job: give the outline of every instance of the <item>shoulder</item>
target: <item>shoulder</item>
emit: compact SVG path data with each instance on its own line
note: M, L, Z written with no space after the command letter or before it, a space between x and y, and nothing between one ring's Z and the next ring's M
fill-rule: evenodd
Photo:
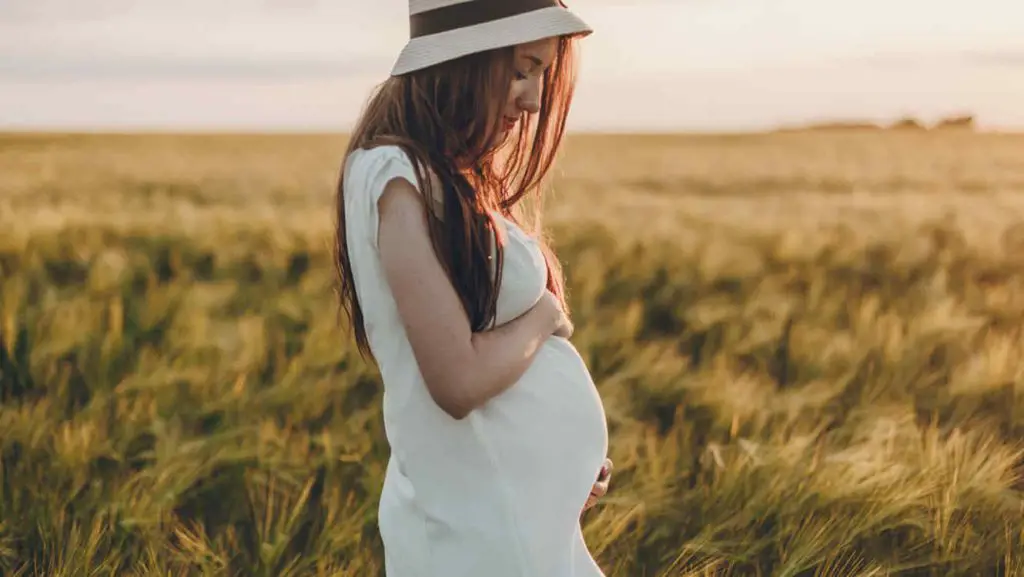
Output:
M404 179L418 189L418 181L412 160L401 147L393 145L383 145L366 149L358 149L352 152L346 160L345 167L346 182L356 186L360 185L376 189L376 195L380 194L388 183L397 178Z
M346 175L345 179L349 186L363 188L369 192L369 200L374 203L379 202L385 191L398 188L406 192L414 191L422 198L423 188L413 160L402 148L396 145L381 145L373 148L359 149L350 154L346 164ZM430 179L429 186L431 201L430 205L436 217L443 218L443 186L430 169L423 171L424 176Z

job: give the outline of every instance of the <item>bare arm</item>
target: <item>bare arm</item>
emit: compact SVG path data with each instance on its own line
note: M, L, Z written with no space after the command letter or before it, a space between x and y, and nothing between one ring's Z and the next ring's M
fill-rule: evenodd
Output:
M562 316L553 298L546 299L519 318L493 330L474 334L457 294L434 252L429 237L422 195L405 179L391 179L378 201L378 245L384 270L417 361L431 396L441 409L456 419L461 419L490 399L504 391L519 379L545 340L562 326Z

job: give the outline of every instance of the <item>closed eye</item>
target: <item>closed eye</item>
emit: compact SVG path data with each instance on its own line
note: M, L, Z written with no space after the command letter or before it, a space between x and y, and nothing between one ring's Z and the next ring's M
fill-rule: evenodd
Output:
M543 68L543 64L542 60L536 57L531 55L527 55L526 57L532 64L534 68Z
M528 72L523 74L524 79L528 73L532 73L544 74L547 70L548 67L546 67L541 59L532 55L524 55L523 58L529 62Z

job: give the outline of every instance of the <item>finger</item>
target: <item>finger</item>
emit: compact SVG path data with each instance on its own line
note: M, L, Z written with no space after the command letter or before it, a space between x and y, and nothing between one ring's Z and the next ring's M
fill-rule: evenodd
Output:
M598 498L605 496L608 493L609 483L606 481L595 483L592 487L590 494Z

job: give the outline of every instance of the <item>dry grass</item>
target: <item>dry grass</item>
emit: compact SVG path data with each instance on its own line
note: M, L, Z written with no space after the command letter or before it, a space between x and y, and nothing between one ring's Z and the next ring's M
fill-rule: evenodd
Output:
M1022 448L1024 429L1024 137L968 134L811 134L721 137L573 138L548 211L568 273L580 347L606 400L616 471L612 494L586 518L588 540L609 576L814 575L1024 575ZM336 326L329 261L330 201L342 137L58 136L6 135L0 143L0 573L12 575L375 575L381 570L374 509L387 451L379 414L379 382Z

